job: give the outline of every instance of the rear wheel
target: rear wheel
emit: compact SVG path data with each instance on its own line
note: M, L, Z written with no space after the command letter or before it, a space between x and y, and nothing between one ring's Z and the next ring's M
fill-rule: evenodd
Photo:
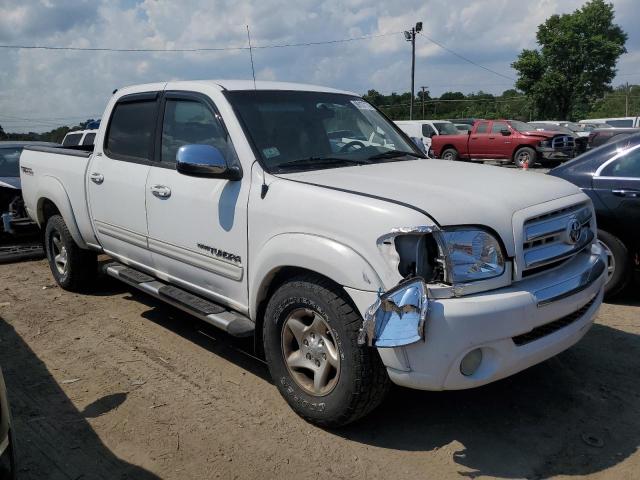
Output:
M458 160L459 155L457 150L454 148L448 148L443 151L441 155L441 159L453 161Z
M44 240L46 252L52 273L57 283L64 289L72 291L81 291L91 285L97 274L97 255L93 252L81 249L74 241L61 215L54 215L48 220L45 231Z
M358 345L357 335L363 321L339 287L324 278L311 274L295 278L281 286L274 294L270 300L265 313L264 330L264 344L265 354L271 375L281 394L296 413L308 421L326 427L337 427L354 421L370 412L382 401L390 385L387 373L376 350Z
M598 239L607 256L607 279L605 285L605 297L612 298L623 290L630 281L632 271L630 257L627 249L623 242L615 236L603 230L598 229Z
M513 160L515 165L520 168L523 168L524 164L527 163L529 167L532 167L536 160L536 152L533 148L529 147L522 147L515 152Z

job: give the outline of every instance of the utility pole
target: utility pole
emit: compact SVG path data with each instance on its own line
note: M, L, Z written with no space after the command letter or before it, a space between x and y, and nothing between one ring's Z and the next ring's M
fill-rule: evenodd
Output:
M422 30L422 22L417 22L416 25L409 30L404 32L405 40L411 42L412 46L412 53L411 76L411 89L410 112L410 120L414 119L413 118L413 113L414 95L415 97L414 88L415 66L415 42L416 34Z
M424 121L425 117L425 89L428 87L424 86L421 86L422 92L422 118Z
M629 101L630 91L629 84L630 83L626 82L625 89L625 116L628 117L629 115Z

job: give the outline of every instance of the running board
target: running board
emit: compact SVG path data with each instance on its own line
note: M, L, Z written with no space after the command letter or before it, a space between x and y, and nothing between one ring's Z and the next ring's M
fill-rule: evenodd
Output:
M239 313L229 310L218 304L177 287L164 283L149 275L116 262L107 264L103 268L106 274L155 297L200 319L236 337L245 337L250 336L254 333L255 325L249 318Z

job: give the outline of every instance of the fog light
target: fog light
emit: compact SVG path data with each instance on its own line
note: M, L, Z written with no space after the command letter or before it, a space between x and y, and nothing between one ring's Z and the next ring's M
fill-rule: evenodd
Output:
M483 357L481 349L474 349L466 355L462 360L460 366L460 370L463 375L467 376L471 376L476 372L480 365Z

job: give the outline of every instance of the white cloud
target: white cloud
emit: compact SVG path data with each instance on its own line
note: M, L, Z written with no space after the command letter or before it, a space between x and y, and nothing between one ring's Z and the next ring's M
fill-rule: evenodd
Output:
M571 11L583 4L583 0L536 0L529 2L513 0L429 0L410 0L399 4L382 0L299 0L256 0L241 2L230 0L195 0L190 3L158 0L43 0L26 3L22 0L3 0L0 6L0 43L13 44L124 48L191 48L247 45L246 24L250 25L254 46L318 41L404 31L418 20L423 20L427 35L468 57L506 75L514 76L509 66L521 49L535 46L536 29L550 14ZM248 51L192 53L128 53L10 50L0 49L0 123L8 130L47 130L62 117L76 117L69 122L100 113L113 90L128 84L177 79L210 78L252 78ZM385 92L409 90L410 46L399 34L353 42L296 48L255 49L254 60L258 79L270 79L322 84L362 92L372 88ZM438 94L448 90L500 92L510 87L510 81L464 62L419 35L417 42L416 85L429 85L432 93ZM640 57L634 53L640 42L635 30L640 16L634 0L616 0L617 20L630 35L628 46L631 53L623 56L618 67L621 73L640 74ZM640 82L640 76L626 75L618 79ZM37 119L31 122L11 119L7 116Z

